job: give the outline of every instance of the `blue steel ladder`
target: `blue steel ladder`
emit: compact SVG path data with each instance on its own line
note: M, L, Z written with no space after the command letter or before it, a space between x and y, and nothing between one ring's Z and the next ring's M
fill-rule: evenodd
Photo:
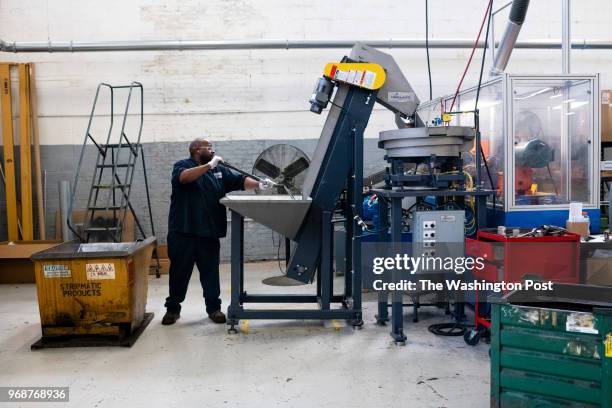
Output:
M97 88L72 188L68 214L72 214L79 179L88 141L92 142L98 151L88 197L83 226L80 233L68 216L68 228L83 242L89 242L93 235L115 242L121 241L128 208L131 212L135 223L142 237L146 239L146 234L130 200L136 164L139 157L141 158L150 224L151 234L155 235L144 153L141 141L143 122L143 87L141 83L133 82L128 85L113 86L105 83L100 83ZM100 91L104 88L108 89L110 101L109 121L104 144L98 141L92 136L94 118L104 116L104 112L96 116ZM115 118L115 91L126 88L128 92L117 143L111 143ZM138 92L139 106L136 140L130 141L126 133L126 126L130 113L130 105L133 101L134 91ZM96 217L96 213L113 214L111 223L106 222L101 225ZM160 267L156 249L153 254L156 261L156 277L160 276Z

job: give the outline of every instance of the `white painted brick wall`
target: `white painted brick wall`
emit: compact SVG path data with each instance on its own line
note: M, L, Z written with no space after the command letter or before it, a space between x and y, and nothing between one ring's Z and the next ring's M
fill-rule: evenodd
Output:
M349 50L257 50L253 51L217 51L48 54L2 54L0 59L6 61L31 61L37 64L41 137L43 144L73 144L81 142L95 87L99 82L122 83L137 79L145 85L146 126L143 136L145 141L185 141L203 133L220 140L317 138L324 118L308 112L307 100L324 64L341 58ZM379 1L266 0L158 0L85 2L73 0L1 0L0 5L0 39L20 41L70 41L181 39L220 40L239 39L381 39L424 38L424 1L399 2L387 0ZM431 38L474 38L484 12L486 0L432 0L431 5ZM612 3L608 0L574 0L572 29L574 38L612 40ZM520 39L559 39L561 32L560 0L533 0ZM468 50L431 50L434 95L450 92L456 85L468 55ZM507 69L512 72L555 73L560 71L560 50L516 50ZM612 88L612 54L608 51L573 51L572 69L577 73L602 72L602 88ZM391 50L422 100L427 98L425 50L397 50ZM375 137L378 131L393 126L391 114L381 111L375 113L368 131L368 137ZM496 17L496 31L499 37L505 24L507 9ZM478 57L465 82L468 86L476 83Z

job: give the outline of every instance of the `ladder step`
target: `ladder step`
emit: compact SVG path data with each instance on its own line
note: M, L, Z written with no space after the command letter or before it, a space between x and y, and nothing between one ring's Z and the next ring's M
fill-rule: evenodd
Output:
M125 164L117 164L116 166L117 168L121 168L134 167L134 164L127 164L123 163ZM112 164L98 164L97 167L100 168L112 168L115 166Z
M87 208L89 209L87 210L120 210L126 208L124 205L124 207L120 206L107 206L109 207L101 206L91 206Z
M87 232L91 232L110 231L116 231L120 228L116 227L86 227L82 229Z
M133 143L127 142L119 144L118 143L103 145L101 146L104 147L115 149L120 148L129 148L135 145L131 144Z
M102 189L109 189L113 188L113 186L110 184L95 184L94 183L93 188ZM121 184L115 184L114 186L115 189L121 189L124 187L128 187L131 185L129 184L125 184L127 185Z

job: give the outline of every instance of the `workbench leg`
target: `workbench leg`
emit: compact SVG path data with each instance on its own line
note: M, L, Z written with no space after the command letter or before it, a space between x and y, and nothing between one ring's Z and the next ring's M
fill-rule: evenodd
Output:
M378 203L379 228L378 235L378 244L381 248L389 244L388 227L388 210L387 201L381 196L379 196ZM388 304L389 292L379 291L378 294L378 312L376 316L376 323L379 325L384 325L389 321L388 310Z
M239 265L239 291L238 289L239 297L240 307L242 307L242 297L245 293L244 282L244 217L238 214L240 219L239 224L240 229L239 232L239 256L240 260Z
M389 321L388 310L388 302L389 292L379 291L378 294L378 312L376 316L376 324L384 326Z
M353 290L352 299L352 308L355 313L355 317L351 322L353 327L363 327L362 310L362 274L361 251L361 241L359 237L353 237L353 263L352 261L353 268L351 276L352 276L352 286Z
M332 244L333 240L332 233L333 226L331 220L333 214L329 211L322 211L322 243L321 262L319 278L320 298L320 305L322 310L329 310L332 296L331 289L331 283L333 267L332 263L333 259L332 252L333 254Z
M347 214L345 224L346 235L345 236L345 268L344 291L345 300L352 300L352 281L353 259L353 238L355 229L353 217L349 215L352 214L352 206L348 202L345 207L345 213ZM352 192L352 183L348 183L347 193L347 197L353 197Z
M316 295L320 305L321 306L322 291L322 287L321 280L322 282L321 273L321 267L317 265L315 274L316 276Z
M231 300L228 309L228 319L227 323L230 327L227 333L238 333L236 327L239 323L238 312L242 309L241 298L243 292L244 266L243 260L244 254L243 242L244 226L244 218L237 212L231 211Z
M391 335L395 342L400 345L404 345L406 341L406 337L403 332L403 296L401 291L394 291L392 294L392 326ZM391 204L391 240L395 254L401 252L402 213L401 205L402 201L402 197L393 197ZM396 282L399 281L399 276L396 270L393 270L392 277L392 282Z

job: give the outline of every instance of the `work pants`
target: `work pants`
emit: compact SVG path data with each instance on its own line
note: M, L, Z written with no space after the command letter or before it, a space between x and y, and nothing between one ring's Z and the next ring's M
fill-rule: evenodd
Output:
M167 237L168 253L170 261L169 280L169 295L166 299L165 306L170 312L181 312L181 303L185 298L190 278L195 264L198 268L206 306L206 310L209 314L219 310L221 306L220 293L219 268L220 257L219 253L220 245L218 238L205 238L190 234L185 234L177 232L170 232Z

